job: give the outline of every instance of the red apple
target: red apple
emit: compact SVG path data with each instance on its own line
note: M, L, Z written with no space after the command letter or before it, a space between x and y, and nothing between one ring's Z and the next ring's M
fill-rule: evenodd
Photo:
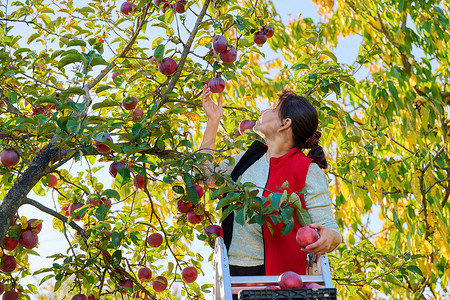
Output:
M179 201L178 199L176 206L177 206L177 210L182 213L186 213L191 209L192 205L192 203L190 202L184 202L181 198Z
M197 279L198 273L197 269L193 266L189 266L189 267L184 268L181 273L182 280L187 283L191 283L195 281Z
M322 286L314 282L306 282L308 283L304 283L302 288L309 289L315 289L322 288Z
M274 34L274 29L271 27L267 25L265 25L264 27L263 25L263 30L262 30L267 36L267 38L271 38Z
M3 249L7 251L11 251L15 249L17 247L18 243L19 242L11 237L6 236L3 240L1 245Z
M51 188L52 188L56 187L58 180L57 176L53 174L49 174L48 177L49 175L49 181L47 186Z
M179 0L181 1L177 1L174 5L174 10L178 13L184 13L186 11L185 8L186 1L184 0Z
M161 292L165 290L166 289L168 284L167 279L163 276L157 276L152 282L153 289L157 292Z
M213 78L208 81L208 86L210 89L211 93L220 93L224 90L225 86L225 81L221 78Z
M5 291L5 286L3 282L0 282L0 295L4 293L3 292Z
M81 203L73 203L71 204L70 204L68 209L69 215L70 215L76 210L82 207L84 205ZM81 217L77 214L73 219L73 220L78 221L82 220L81 219ZM82 218L84 215L83 213Z
M121 76L121 73L117 72L113 72L111 77L114 82L115 82L116 77Z
M26 222L28 223L27 228L27 230L29 230L33 231L37 233L40 233L42 229L42 220L34 219L30 219Z
M102 198L101 201L100 205L101 204L105 204L110 208L112 207L112 203L111 199L107 198L109 199Z
M134 5L131 3L127 1L123 3L122 4L120 8L120 12L125 15L128 15L133 12L134 8Z
M255 125L255 123L253 121L249 120L244 120L240 122L239 126L239 130L240 134L245 134L245 131L248 129L252 129Z
M98 200L88 199L85 201L85 205L91 205L89 206L93 207L100 204L100 201Z
M38 242L38 236L36 232L28 230L22 232L19 239L19 243L25 248L27 249L31 249L37 246Z
M7 150L3 150L0 155L0 160L3 166L8 167L12 167L18 164L18 163L20 159L19 155L15 150L11 149L5 149Z
M202 219L203 219L203 215L198 215L192 210L187 213L187 218L188 222L194 225L197 224L201 223Z
M153 0L154 5L158 7L159 8L160 8L160 4L163 3L168 3L168 0Z
M237 51L235 47L233 46L229 46L230 48L223 52L219 54L220 59L224 62L227 63L231 63L235 61L237 57Z
M109 166L109 172L111 176L115 178L117 175L119 167L120 168L125 168L125 167L121 162L115 161Z
M124 287L128 287L133 288L134 285L132 281L128 279L123 279L125 280L120 280L118 284L120 285L118 286Z
M87 298L87 300L99 300L99 298L98 298L92 294L90 294Z
M15 257L11 255L4 255L1 261L0 266L0 270L6 273L10 273L14 271L17 266L17 262Z
M223 36L215 36L213 39L213 48L216 52L221 53L227 50L228 43L227 39Z
M204 191L202 187L201 186L197 184L193 184L192 187L197 191L199 199L202 198L203 194L204 196Z
M7 291L3 294L2 299L3 300L19 300L20 296L19 298L19 293L15 291Z
M208 234L214 234L218 236L220 236L221 231L221 227L218 225L212 224L214 225L210 225L205 228L205 232Z
M143 267L139 269L137 275L140 281L144 282L145 281L149 281L152 277L152 273L151 269L150 269L146 267Z
M159 63L158 68L161 73L167 76L169 76L176 72L177 67L177 63L176 62L173 58L169 57L166 57L162 59L161 63Z
M137 174L134 179L134 184L137 188L142 189L144 188L146 184L146 180L145 180L144 176L143 176L139 174Z
M68 217L70 214L68 210L69 207L68 206L65 206L61 207L61 209L63 213L64 216Z
M254 33L253 39L255 43L259 45L263 45L266 41L267 39L267 35L262 31L258 31Z
M147 237L147 242L149 246L153 247L157 247L161 246L161 245L163 241L163 236L159 233L153 233Z
M279 276L278 281L279 286L283 289L298 288L302 288L303 284L301 277L296 273L292 271L289 271L285 272Z
M104 142L95 141L95 147L98 152L102 154L109 154L111 151L110 147L103 143ZM108 133L102 133L99 135L104 137L104 138L112 143L114 141Z
M88 297L86 295L82 294L78 294L74 295L71 299L72 300L88 300Z
M129 110L134 110L136 108L138 101L136 97L132 96L127 98L122 101L122 106L123 104L124 109Z
M173 4L169 3L164 3L163 7L161 9L163 13L165 13L167 9L173 9Z
M315 229L308 226L303 227L299 228L296 234L296 240L299 246L303 248L315 242L319 239L319 235Z
M137 119L141 118L144 114L143 110L138 108L134 110L128 117L132 119Z

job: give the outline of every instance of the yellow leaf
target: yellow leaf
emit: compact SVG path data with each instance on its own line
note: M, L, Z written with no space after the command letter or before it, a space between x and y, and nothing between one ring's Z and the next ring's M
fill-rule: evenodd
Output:
M425 251L427 255L431 255L433 251L432 245L426 240L424 240L424 243L423 243Z
M21 223L21 227L22 229L26 229L28 225L28 223L26 217L22 216L20 219Z
M198 44L201 46L204 46L209 43L212 43L213 38L211 37L203 37L198 40Z
M417 79L415 75L413 73L409 79L409 82L412 87L413 85L413 87L417 85Z
M186 112L186 115L189 120L193 122L198 122L200 120L200 116L197 115L197 114L190 112Z

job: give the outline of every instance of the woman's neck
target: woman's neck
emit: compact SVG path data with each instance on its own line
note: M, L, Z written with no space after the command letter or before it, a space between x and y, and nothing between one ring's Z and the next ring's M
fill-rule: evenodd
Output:
M280 157L284 155L290 151L294 146L293 142L284 140L280 141L272 140L266 140L266 145L267 143L268 149L266 155L267 161L270 161L271 156L272 157Z

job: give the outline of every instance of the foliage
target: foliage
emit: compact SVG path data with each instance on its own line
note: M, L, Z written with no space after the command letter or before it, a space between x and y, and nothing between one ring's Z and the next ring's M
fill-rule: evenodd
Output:
M200 144L202 124L206 119L202 111L200 96L204 82L221 75L227 82L224 95L225 111L215 159L221 160L245 148L254 137L250 134L236 137L239 121L258 116L257 102L274 98L283 88L290 88L308 97L319 110L323 137L321 144L327 148L331 167L327 171L337 219L346 239L332 258L333 274L341 297L375 298L383 294L393 299L443 298L448 292L450 243L448 231L450 185L449 150L449 3L444 1L315 1L325 20L317 24L308 18L297 18L283 25L271 1L189 1L185 15L159 8L149 1L130 1L135 5L133 14L123 15L119 13L120 2L108 1L70 1L18 1L0 5L2 42L0 46L1 149L16 149L22 161L14 168L1 167L0 237L16 237L26 220L8 230L11 219L22 204L30 204L56 218L53 224L69 241L68 251L54 254L55 264L37 272L46 274L45 280L55 280L55 290L71 281L70 293L89 293L111 299L122 294L118 281L128 278L134 282L133 291L143 290L151 298L204 298L212 286L182 283L180 273L185 266L194 265L198 270L206 259L188 247L197 238L210 241L203 233L205 227L221 219L217 207L239 201L249 205L238 211L242 221L262 222L262 216L274 212L263 207L263 199L255 199L244 183L237 187L219 175L217 185L227 182L223 188L208 188L204 180L208 157L194 150ZM28 297L36 292L35 285L22 286L19 279L29 274L30 255L37 255L40 249L28 250L20 246L12 252L18 259L20 265L10 276L2 273L1 280ZM349 66L339 62L333 52L339 36L360 35L362 42L354 64ZM164 275L171 285L182 285L181 295L172 295L170 289L157 294L148 283L141 283L135 275L139 266L149 266L156 275ZM58 175L58 205L54 210L26 197L31 190L43 195L51 173ZM218 55L210 52L213 36L223 34L239 52L235 63L222 63ZM280 57L272 61L262 62L266 54L253 41L253 33L268 23L277 33L267 43ZM176 202L181 199L192 202L197 215L205 215L201 224L191 225L184 214L176 212ZM111 188L102 183L100 163L123 162ZM280 193L271 195L272 208L280 211L275 217L289 225L292 214L283 212L283 201L297 202ZM164 76L157 68L163 57L173 57L179 66L172 76ZM135 96L144 115L136 117L122 107L122 100ZM84 205L67 218L61 208L90 199L98 205ZM147 246L146 239L153 232L160 232L164 238L163 246L154 248ZM67 166L72 162L84 164L87 169L74 175ZM369 221L378 209L381 226L378 233ZM103 143L113 150L108 154L99 154L95 143ZM137 188L133 182L139 174L148 182L143 189ZM200 183L207 192L200 199L191 185ZM72 240L67 234L68 226L78 232ZM114 142L107 141L102 133L111 134ZM370 73L366 78L358 75L366 69ZM125 288L124 294L132 295L131 289ZM112 72L120 75L111 79Z

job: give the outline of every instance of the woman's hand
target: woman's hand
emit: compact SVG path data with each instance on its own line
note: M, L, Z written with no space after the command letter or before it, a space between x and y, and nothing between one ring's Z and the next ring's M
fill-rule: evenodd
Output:
M312 228L317 229L319 235L319 239L315 242L302 249L305 252L313 252L314 254L321 255L333 251L341 242L341 238L339 233L333 230L329 229L322 225L317 223L314 223L309 225Z
M207 84L205 84L202 95L202 105L205 111L208 121L219 122L223 114L222 101L222 96L219 96L217 105L212 100L210 96L211 92Z

